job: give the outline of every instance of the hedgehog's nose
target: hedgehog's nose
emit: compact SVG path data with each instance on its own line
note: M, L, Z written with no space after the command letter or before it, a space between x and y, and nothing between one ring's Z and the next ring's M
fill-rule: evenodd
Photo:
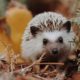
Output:
M52 50L52 54L58 54L58 50L59 49L55 48Z

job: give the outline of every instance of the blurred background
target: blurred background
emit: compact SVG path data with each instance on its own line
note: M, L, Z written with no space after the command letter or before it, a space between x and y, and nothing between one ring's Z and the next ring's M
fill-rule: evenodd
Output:
M75 14L76 10L76 9L80 8L79 3L80 5L80 0L27 0L27 4L28 8L32 11L33 16L37 14L42 12L47 11L59 12L68 17L72 16L71 15L71 14Z
M75 14L77 10L78 11L79 8L80 10L80 0L0 0L0 15L1 17L5 15L5 12L9 3L12 1L16 1L20 2L26 6L27 6L27 8L31 11L33 16L34 16L39 13L46 11L57 11L63 13L65 15L69 16L70 11L72 14Z

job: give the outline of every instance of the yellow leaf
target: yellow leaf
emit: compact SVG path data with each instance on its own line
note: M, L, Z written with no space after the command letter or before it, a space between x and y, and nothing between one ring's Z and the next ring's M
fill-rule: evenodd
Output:
M6 19L7 23L10 27L11 29L11 38L13 42L14 48L16 52L20 52L20 44L23 33L25 28L30 20L31 20L32 16L31 12L28 10L24 8L13 7L13 8L8 9L6 13Z

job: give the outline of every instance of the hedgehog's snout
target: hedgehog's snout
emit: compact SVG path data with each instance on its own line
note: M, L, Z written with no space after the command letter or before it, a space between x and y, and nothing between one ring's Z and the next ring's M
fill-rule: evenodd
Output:
M53 49L52 50L52 54L57 55L59 52L60 51L56 48L55 48Z

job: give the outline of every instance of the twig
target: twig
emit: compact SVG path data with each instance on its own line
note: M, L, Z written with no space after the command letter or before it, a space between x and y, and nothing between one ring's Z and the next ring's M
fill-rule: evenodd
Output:
M39 59L38 61L37 59L38 64L40 62L46 53L47 52L44 52Z
M46 53L43 53L40 58L32 63L32 64L25 68L15 71L13 72L23 72L24 73L30 70L31 66L32 68L33 66L41 61L43 57Z
M49 65L46 65L44 69L41 70L42 74L43 73L48 69Z
M63 67L64 63L37 63L34 65L62 65Z
M32 64L25 68L24 68L21 69L13 72L23 72L24 73L30 70L30 68L34 66L35 65L64 65L64 63L40 63L40 61L41 61L43 57L46 53L45 53L43 54L42 54L40 58L32 63Z

